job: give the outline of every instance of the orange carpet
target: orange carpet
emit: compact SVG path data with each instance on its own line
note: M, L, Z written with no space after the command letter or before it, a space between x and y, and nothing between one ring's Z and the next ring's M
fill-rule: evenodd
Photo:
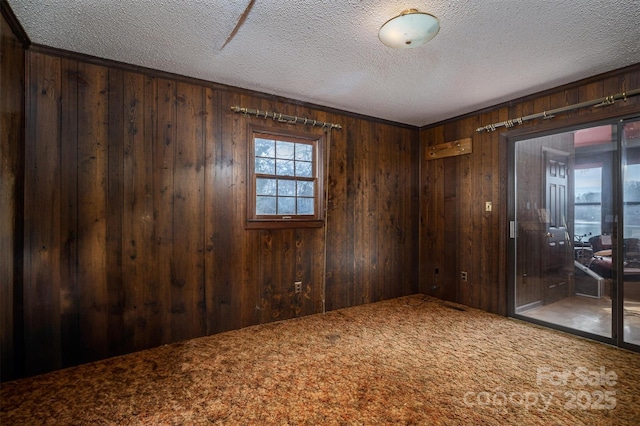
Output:
M231 424L250 425L376 425L380 424L471 425L640 425L640 355L598 343L476 310L417 295L219 334L3 384L0 390L0 425L44 424L81 425Z

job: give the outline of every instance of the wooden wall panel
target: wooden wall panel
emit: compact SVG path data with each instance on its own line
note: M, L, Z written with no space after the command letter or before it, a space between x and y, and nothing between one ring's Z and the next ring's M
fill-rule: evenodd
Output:
M23 213L24 155L24 126L25 110L24 99L25 83L24 79L25 71L24 50L19 38L5 16L5 4L0 2L0 52L0 130L0 254L0 331L0 380L8 380L22 373L22 299Z
M212 117L218 125L215 131L215 140L209 135L208 144L212 152L214 169L208 172L209 177L206 182L212 186L207 188L211 194L207 204L211 205L210 215L207 219L211 228L209 236L212 247L211 266L206 277L207 281L206 294L208 321L207 333L221 332L240 327L239 317L240 301L237 292L234 296L234 288L235 276L240 274L239 268L236 264L238 258L237 253L237 242L233 237L233 229L238 227L234 222L236 214L232 206L234 185L234 160L233 145L230 140L223 138L223 134L230 134L233 128L234 121L241 118L224 111L222 105L236 105L239 100L234 98L227 92L219 92L209 101L211 106L216 108L216 114ZM226 251L227 256L220 255Z
M259 271L260 257L255 255L260 251L261 234L266 231L251 232L244 229L244 224L247 200L246 195L246 190L248 135L247 130L248 122L246 117L235 115L233 122L232 139L230 147L234 161L232 173L232 193L231 200L233 208L231 239L237 240L236 251L231 259L233 263L227 263L225 267L231 269L234 277L230 291L238 306L238 327L244 327L261 322L262 314L261 308L262 304L262 284ZM241 95L235 104L246 105L250 108L263 108L272 106L263 99L247 95ZM276 275L278 271L271 271L270 275ZM254 122L261 119L249 118ZM225 247L221 246L219 250L224 251ZM279 244L274 249L278 250Z
M118 108L113 108L122 113L124 126L120 127L122 143L117 150L122 157L115 165L121 169L122 177L121 185L122 200L117 202L121 216L121 234L117 236L120 247L122 263L120 270L122 287L121 340L123 347L136 347L145 343L145 305L144 294L150 278L145 268L145 254L148 250L145 225L147 189L150 189L145 177L146 163L152 161L151 157L145 158L144 110L144 76L126 71L123 76L123 104L128 107L123 111Z
M122 70L112 69L109 73L108 126L108 161L107 202L106 246L108 255L107 259L108 313L108 327L109 355L113 356L123 353L127 344L131 343L131 337L125 335L125 286L124 281L127 277L124 268L124 259L122 239L125 213L124 209L125 196L124 192L125 180L124 166L125 148L125 143L129 142L126 136L125 114L121 106L125 104L125 74Z
M354 129L357 136L354 147L354 170L360 171L354 178L354 183L356 195L354 199L354 210L361 212L354 224L354 246L361 249L354 252L354 272L353 297L357 304L367 303L371 296L376 297L378 290L377 286L379 270L379 257L377 251L378 234L370 232L372 223L378 219L379 179L377 166L374 160L377 156L377 150L374 144L367 144L366 140L371 137L372 127L371 123L361 120L354 124ZM373 283L376 288L371 288Z
M122 153L123 157L121 162L123 178L122 185L122 234L120 239L122 256L123 310L123 328L124 346L140 349L159 344L161 332L158 327L157 308L159 302L156 297L157 280L152 266L154 249L153 238L154 224L153 219L153 131L155 127L155 80L146 78L142 75L128 72L124 76L124 105L128 105L129 109L125 110Z
M164 344L172 341L171 314L171 285L174 232L173 228L174 214L173 206L174 200L173 186L176 139L175 135L176 121L176 82L164 79L158 79L156 83L157 90L155 132L153 128L148 130L152 132L151 145L153 158L152 181L152 188L153 209L152 220L154 225L153 246L152 254L155 261L149 266L155 270L154 276L158 298L158 310L156 327L160 328L159 343Z
M78 165L77 161L78 143L77 125L78 115L78 75L77 62L63 58L62 62L61 89L61 123L60 136L61 144L60 167L61 172L60 191L61 202L60 206L61 236L63 240L63 250L61 262L60 305L61 322L60 326L61 339L62 367L74 365L80 362L79 324L78 281L77 269L78 229L78 212L77 208L78 186Z
M181 340L203 335L205 331L204 298L204 236L202 231L204 222L204 118L206 114L204 107L204 88L184 83L178 83L177 88L176 117L176 143L173 184L173 211L174 215L173 228L174 235L173 258L171 265L171 317L172 341Z
M637 97L602 108L586 108L559 115L553 119L531 121L512 129L503 129L490 133L478 133L474 130L480 126L615 94L638 87L640 64L634 66L518 100L476 113L424 128L420 130L420 219L419 223L420 247L420 287L421 292L500 314L507 314L507 250L508 244L507 201L507 152L506 137L545 131L614 117L640 113ZM472 137L473 153L452 158L427 161L425 153L429 146L444 142L467 137ZM486 200L493 202L493 212L483 211ZM468 271L468 281L463 283L460 279L460 271ZM432 289L436 282L441 288ZM440 270L436 277L435 269Z
M25 147L26 164L25 179L25 212L30 212L25 217L24 331L25 337L25 362L27 374L35 374L61 366L60 329L60 315L61 255L62 241L60 237L60 163L60 140L58 136L60 131L59 98L61 90L61 59L35 53L30 64L30 86L31 101L29 119L35 128L28 133L32 142Z
M85 61L36 50L28 53L29 76L24 186L25 202L24 257L24 317L21 303L11 303L12 314L3 314L3 343L14 337L4 327L18 328L26 343L12 346L12 355L3 353L3 362L24 350L27 375L202 335L376 301L419 291L501 314L506 313L506 147L500 143L500 132L478 134L475 127L604 94L618 85L630 88L639 81L637 68L568 87L420 130L315 107L271 96L89 60ZM327 223L325 228L289 230L246 230L243 223L246 207L247 127L251 122L286 128L290 125L231 113L231 105L271 110L338 123L344 128L331 131L327 141ZM583 111L521 128L530 131L639 110L636 99L590 113ZM475 147L471 154L426 162L427 146L471 136ZM303 292L295 295L292 282L303 281ZM484 201L493 201L493 212L484 212ZM460 282L460 270L468 271L468 282ZM3 283L3 297L15 289ZM22 276L20 268L12 264L12 273ZM7 376L22 373L16 366Z
M203 335L416 293L418 289L417 223L418 217L417 129L316 108L272 96L123 67L103 61L77 59L39 49L27 53L31 76L28 86L28 131L24 164L30 165L25 178L25 346L28 375ZM345 127L326 134L326 227L309 229L245 230L248 128L251 123L289 129L291 125L232 113L232 105L271 110L341 124ZM301 294L294 293L294 280L304 283ZM304 129L322 134L323 129ZM23 348L13 346L13 355Z
M111 264L109 258L115 254L107 251L107 224L109 153L109 92L108 69L92 64L78 63L78 255L78 286L80 337L83 343L81 348L83 361L99 359L112 355L109 348L109 287L108 276L110 272L106 265Z
M220 91L207 88L205 92L205 108L207 115L204 125L205 136L204 157L205 164L204 189L203 198L208 201L204 205L204 245L205 249L204 258L204 268L206 272L204 278L204 302L206 307L205 334L214 333L220 320L218 316L220 309L220 305L216 296L219 292L216 288L216 280L213 272L216 268L215 246L216 242L215 232L216 228L216 212L219 208L218 203L224 201L218 199L215 192L216 184L216 168L219 161L219 148L221 144L214 141L221 141L221 116L222 112L220 102L221 97Z
M335 116L335 120L344 127L341 131L332 132L330 156L330 167L328 179L329 186L327 218L326 283L325 310L333 310L349 306L352 301L354 280L356 276L354 262L356 253L354 237L355 219L355 200L358 196L354 181L355 153L355 138L357 134L357 118L349 117L339 120Z
M155 264L157 253L157 246L156 242L157 228L155 219L154 187L156 164L154 145L158 137L156 132L158 108L157 104L158 96L158 82L156 78L144 76L144 110L143 114L144 122L143 131L144 135L143 148L139 150L144 157L142 165L144 172L140 171L141 179L144 183L144 204L143 215L140 220L144 229L142 235L144 243L143 264L146 278L142 297L143 303L142 316L139 312L136 318L137 330L140 334L140 338L136 337L134 340L140 348L147 348L162 344L164 331L163 315L165 311L166 301L162 279L158 274L158 269Z

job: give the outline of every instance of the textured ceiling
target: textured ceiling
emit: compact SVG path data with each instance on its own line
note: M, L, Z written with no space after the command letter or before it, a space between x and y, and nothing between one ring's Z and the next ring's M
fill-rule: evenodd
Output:
M250 0L7 0L33 43L44 45L268 93L402 123L421 126L621 67L640 62L640 0L389 0L371 1L349 0L255 0L244 21L240 19L250 4ZM409 7L430 13L440 18L441 30L433 40L420 48L393 50L378 41L377 31L384 22ZM225 46L239 20L239 29Z

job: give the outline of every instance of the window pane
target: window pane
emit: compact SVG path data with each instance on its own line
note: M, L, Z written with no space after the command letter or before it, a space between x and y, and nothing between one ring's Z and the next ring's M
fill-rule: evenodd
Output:
M631 237L636 238L640 238L640 205L634 204L626 204L624 207L624 226L625 228L624 233L626 239Z
M292 135L275 136L265 130L253 133L254 165L249 165L248 176L254 189L253 193L248 201L251 206L255 206L255 211L249 212L250 220L255 219L259 220L268 219L274 222L283 222L295 223L282 218L282 216L305 216L299 220L317 220L316 216L321 212L316 211L317 196L322 186L321 177L322 171L322 164L317 162L321 160L317 157L319 140L304 136Z
M312 163L310 162L296 161L295 166L295 170L296 176L307 177L312 177Z
M314 184L313 182L305 181L298 181L297 184L297 196L313 197L314 195Z
M640 236L640 205L636 203L640 202L640 164L627 164L624 173L624 225L625 227L624 234L626 238L632 237L636 238Z
M256 215L271 215L276 214L276 197L258 196L256 199Z
M296 182L292 180L285 180L281 179L279 180L278 181L278 195L281 196L295 196L296 184Z
M314 213L314 202L313 198L298 198L298 214L303 215L313 215Z
M574 222L574 235L598 235L602 233L602 227L601 223L602 217L601 203L602 171L601 167L576 169L574 174L575 180L575 199ZM582 204L580 203L595 203L593 204Z
M276 174L280 176L294 176L294 161L290 160L278 160L280 159L276 160Z
M255 141L255 156L258 157L271 157L271 158L275 157L275 140L270 140L266 139L256 138Z
M307 161L311 162L313 159L313 149L312 145L308 144L296 144L295 151L295 159L301 161Z
M628 164L625 169L624 186L624 202L640 202L640 164Z
M256 195L269 195L276 196L277 180L275 179L256 178Z
M575 169L575 203L601 203L602 167L597 167L595 168Z
M255 157L255 172L262 174L275 174L275 160L267 158Z
M294 160L295 144L290 142L276 141L276 158L281 159L287 159Z
M296 204L296 198L292 197L278 197L278 209L277 213L280 215L293 215L297 212L295 210Z
M590 233L593 235L601 235L601 206L599 205L575 205L575 210L574 214L575 220L575 229L574 231L575 235L587 235Z

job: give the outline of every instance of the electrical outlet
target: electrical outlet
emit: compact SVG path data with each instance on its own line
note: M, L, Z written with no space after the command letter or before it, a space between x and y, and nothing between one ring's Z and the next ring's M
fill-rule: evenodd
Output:
M434 282L433 283L431 287L431 291L435 291L439 289L438 280L438 278L439 268L435 268L434 272L435 274Z
M467 281L467 272L465 271L461 271L461 280L465 282Z
M302 291L302 283L301 281L298 281L294 282L294 289L295 293L301 293Z

